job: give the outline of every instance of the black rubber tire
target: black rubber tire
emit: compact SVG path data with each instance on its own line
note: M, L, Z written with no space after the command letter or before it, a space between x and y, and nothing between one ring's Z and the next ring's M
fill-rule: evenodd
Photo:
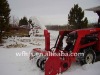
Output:
M81 58L80 63L81 65L94 63L96 58L96 55L94 50L87 48L89 49L84 50L83 54L84 52L84 56ZM89 60L92 60L90 62L86 62ZM91 57L88 56L91 55Z
M40 68L40 64L43 59L44 59L41 55L41 58L40 56L36 63L38 65L36 66Z
M46 60L42 60L40 64L40 68L43 72L45 69L45 64Z
M36 63L38 68L39 66L40 68L39 61L40 63L40 59L38 59Z

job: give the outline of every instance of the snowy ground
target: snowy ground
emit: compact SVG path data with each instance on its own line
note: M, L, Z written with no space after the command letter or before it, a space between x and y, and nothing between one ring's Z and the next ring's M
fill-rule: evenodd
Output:
M18 38L20 37L11 37L13 38L8 38L6 41L5 39L6 43L5 42L3 47L2 45L0 48L0 75L44 75L44 71L43 73L39 68L38 69L35 62L37 61L31 61L30 62L29 57L28 55L24 56L16 56L16 53L22 53L23 51L28 53L34 48L44 48L44 37L36 37L32 38L26 37ZM65 72L61 74L64 75L100 75L100 61L97 61L99 62L94 62L96 63L92 64L81 66L77 63L73 63L71 67ZM51 34L52 38L51 36L51 46L53 46L56 38L53 35L57 35L58 34L54 32L52 36ZM17 45L19 44L22 46Z

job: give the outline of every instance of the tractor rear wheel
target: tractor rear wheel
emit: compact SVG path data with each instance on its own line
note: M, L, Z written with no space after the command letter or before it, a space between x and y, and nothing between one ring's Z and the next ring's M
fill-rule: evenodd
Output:
M83 50L84 56L82 56L81 60L80 58L80 63L81 65L94 63L96 58L96 55L94 50L90 48L85 49Z

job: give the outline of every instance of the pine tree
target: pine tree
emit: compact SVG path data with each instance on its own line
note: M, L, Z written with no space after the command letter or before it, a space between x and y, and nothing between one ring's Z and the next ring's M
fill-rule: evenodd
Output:
M31 26L34 27L34 23L32 23L32 19L28 19L30 20L28 21Z
M28 22L31 24L32 24L32 20L30 18Z
M88 21L86 16L84 19L84 12L81 7L77 6L79 5L77 4L75 5L73 6L75 7L72 7L68 15L68 22L72 29L77 29L86 28L88 24Z
M19 26L23 25L22 24L22 17L19 21Z
M1 40L3 35L3 31L6 31L7 30L9 26L10 14L10 10L9 5L7 0L0 0L0 42Z
M27 17L25 17L21 18L21 20L19 22L20 27L22 25L28 25L28 22Z

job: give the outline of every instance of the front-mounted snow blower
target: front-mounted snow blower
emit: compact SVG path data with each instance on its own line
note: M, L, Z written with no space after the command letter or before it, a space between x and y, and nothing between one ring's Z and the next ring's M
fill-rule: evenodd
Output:
M45 42L45 49L43 50L39 48L37 48L33 49L30 55L30 60L34 58L36 53L39 53L43 55L44 56L38 56L37 63L36 61L37 67L38 67L43 71L45 72L45 75L56 75L65 71L71 66L71 63L76 61L80 62L81 65L87 64L94 63L96 58L96 53L99 53L100 51L100 29L99 27L100 21L99 19L98 22L98 27L96 28L92 28L82 29L70 31L59 31L59 34L55 44L53 48L50 49L50 32L49 34L48 30L44 30ZM75 56L75 54L79 54L77 53L81 53L85 55L79 56ZM48 53L50 54L54 53L57 55L49 55L48 57ZM100 9L98 13L99 17L100 20ZM64 41L66 41L66 44L64 44ZM63 45L66 45L66 47L63 47Z

